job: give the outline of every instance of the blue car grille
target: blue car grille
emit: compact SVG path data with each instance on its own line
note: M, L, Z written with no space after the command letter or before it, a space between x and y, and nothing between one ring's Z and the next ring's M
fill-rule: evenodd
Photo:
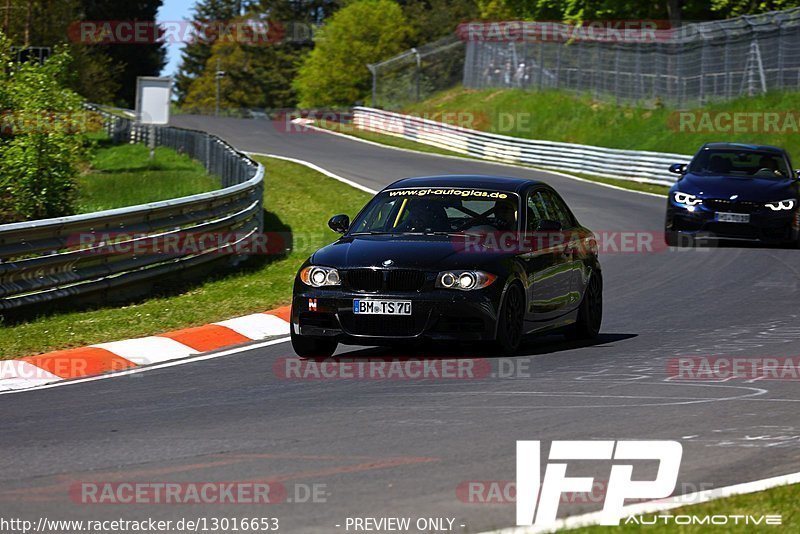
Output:
M759 203L747 201L737 201L722 199L703 199L703 205L712 210L721 212L742 213L753 213L760 210L763 206Z

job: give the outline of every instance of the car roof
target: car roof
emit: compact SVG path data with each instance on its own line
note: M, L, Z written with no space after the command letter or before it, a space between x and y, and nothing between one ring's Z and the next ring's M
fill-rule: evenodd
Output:
M519 192L533 185L548 185L543 182L529 179L494 175L435 175L431 176L411 177L397 180L384 189L429 187L468 187L492 189L510 192Z
M786 154L785 150L779 147L768 145L760 145L740 143L712 142L704 144L701 150L709 149L746 150L755 151L772 152L778 154Z

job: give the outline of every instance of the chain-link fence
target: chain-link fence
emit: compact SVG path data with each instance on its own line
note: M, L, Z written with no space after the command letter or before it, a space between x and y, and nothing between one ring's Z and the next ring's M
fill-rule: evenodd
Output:
M452 87L462 81L464 69L465 42L455 35L451 35L433 43L407 51L386 61L368 66L373 75L372 98L372 106L389 109L397 109L413 102L423 100L438 91Z
M800 8L754 16L745 16L727 20L689 24L673 29L652 31L652 39L614 42L579 40L567 43L514 41L502 42L468 41L464 77L464 85L472 88L495 87L519 87L529 89L561 88L624 100L643 100L660 99L678 106L784 89L800 90Z
M570 35L575 26L550 23L486 23L486 32L470 23L470 30L420 49L419 55L411 51L371 67L374 75L373 106L395 109L461 82L468 88L508 87L530 90L563 89L619 101L659 101L680 107L778 90L800 90L800 8L724 20L687 24L677 28L634 33L632 38L608 38L608 34L598 39L585 35L581 38L564 40L543 38L543 36ZM498 25L514 26L515 31L497 31ZM541 26L532 29L526 25Z

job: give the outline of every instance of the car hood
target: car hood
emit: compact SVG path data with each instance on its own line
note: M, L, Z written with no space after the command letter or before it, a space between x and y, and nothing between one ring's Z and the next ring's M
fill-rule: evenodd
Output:
M703 198L717 198L728 199L734 195L738 195L738 200L761 202L775 201L795 197L796 193L795 181L791 179L776 180L767 178L737 177L718 175L706 175L686 174L677 184L677 190L687 193L697 195Z
M320 249L311 256L311 263L319 265L341 268L362 267L383 267L386 260L392 260L391 267L430 270L461 268L477 268L509 255L498 250L478 245L474 241L466 242L462 237L434 236L375 235L373 236L346 236L331 244Z

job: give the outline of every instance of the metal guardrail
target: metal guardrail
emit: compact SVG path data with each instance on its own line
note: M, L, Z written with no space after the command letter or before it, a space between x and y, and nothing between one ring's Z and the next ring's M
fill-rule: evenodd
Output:
M668 173L668 167L673 163L689 163L691 155L616 149L568 143L526 139L483 132L416 117L365 107L356 107L353 111L353 123L355 127L365 130L398 137L483 159L584 173L602 177L665 185L670 185L675 182L675 175Z
M237 151L220 138L203 132L163 126L143 127L126 118L89 107L103 116L106 131L114 142L148 142L153 134L155 146L167 146L204 163L207 171L221 178L223 189L176 199L80 215L0 225L0 311L117 288L129 284L154 280L218 259L225 253L233 262L242 259L225 248L245 241L263 230L263 166ZM184 233L219 232L236 237L216 247L185 251L177 255L137 252L137 245L156 238L164 239ZM79 247L75 236L98 236L97 245ZM111 247L100 239L111 234L118 236Z

